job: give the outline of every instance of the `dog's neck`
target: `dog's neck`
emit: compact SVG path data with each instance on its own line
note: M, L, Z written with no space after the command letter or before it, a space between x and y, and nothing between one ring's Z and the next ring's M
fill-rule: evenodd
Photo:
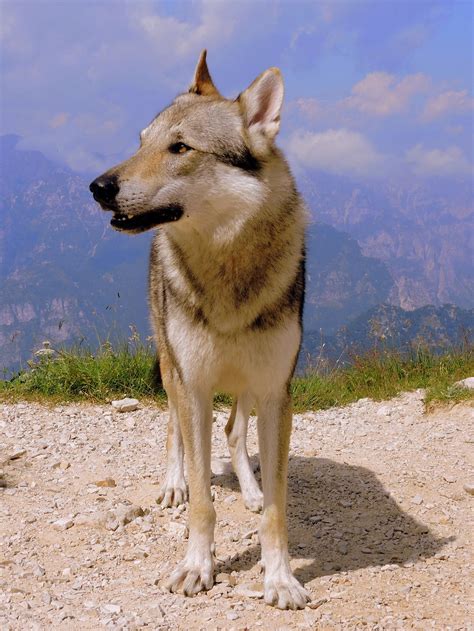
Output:
M249 325L268 304L276 303L297 274L303 249L305 217L303 205L291 178L283 196L281 189L268 196L264 204L237 226L231 225L228 233L199 230L179 229L177 225L162 232L159 238L163 271L168 280L182 298L197 306L216 329L228 333Z

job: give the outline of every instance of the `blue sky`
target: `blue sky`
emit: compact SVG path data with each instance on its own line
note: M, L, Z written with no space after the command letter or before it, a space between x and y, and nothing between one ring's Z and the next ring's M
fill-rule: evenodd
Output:
M297 1L178 0L157 2L89 1L0 1L1 72L2 103L0 133L17 133L23 137L22 147L37 149L77 170L95 174L126 156L137 147L138 133L156 113L189 85L200 49L207 47L209 68L220 91L234 97L266 67L280 66L287 86L280 144L286 149L295 170L318 170L360 178L387 177L396 174L423 179L431 177L453 179L473 177L473 69L472 36L473 2L443 0Z

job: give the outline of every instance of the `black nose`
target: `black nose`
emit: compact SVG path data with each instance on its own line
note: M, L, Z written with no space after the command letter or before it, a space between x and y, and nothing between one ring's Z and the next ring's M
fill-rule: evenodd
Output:
M100 176L91 183L89 187L95 200L100 203L109 205L113 204L120 189L116 176Z

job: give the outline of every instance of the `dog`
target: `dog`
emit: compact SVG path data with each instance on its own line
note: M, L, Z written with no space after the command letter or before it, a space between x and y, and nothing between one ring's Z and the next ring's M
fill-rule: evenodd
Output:
M202 51L188 92L180 95L141 132L139 150L127 160L103 173L89 187L102 209L112 212L111 227L130 234L158 228L151 247L149 275L149 300L162 378L169 402L168 460L166 480L160 495L165 506L186 501L183 459L185 455L189 479L189 537L186 555L167 582L168 589L190 596L212 587L214 580L214 532L216 516L211 497L211 443L213 394L219 389L236 397L226 429L232 460L248 508L260 510L262 495L252 471L245 444L249 413L256 407L263 494L263 511L260 529L265 602L283 609L303 608L310 597L291 572L288 550L286 510L288 456L292 421L290 386L301 342L305 278L305 208L289 168L275 141L279 129L284 90L280 69L270 67L233 101L223 97L215 86Z

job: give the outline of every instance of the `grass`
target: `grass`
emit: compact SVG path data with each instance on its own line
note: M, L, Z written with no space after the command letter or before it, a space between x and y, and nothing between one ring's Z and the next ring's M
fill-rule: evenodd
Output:
M363 356L354 357L352 366L334 368L320 372L313 372L294 379L292 383L292 392L295 411L313 410L348 404L361 398L367 397L376 400L388 399L402 392L422 388L426 389L426 403L428 407L473 399L472 391L453 387L453 383L468 376L474 376L474 347L465 347L437 355L425 350L414 351L407 355L391 351L374 351ZM87 401L101 403L125 396L129 396L165 405L166 397L164 391L155 385L153 376L154 354L151 348L140 344L125 344L115 350L108 344L103 345L100 351L94 355L81 348L58 351L54 359L43 359L34 363L30 362L30 369L22 372L8 381L0 382L0 400L35 400L45 402ZM215 399L215 405L226 405L230 403L230 398L220 393Z
M295 409L300 411L326 408L348 404L361 398L370 398L376 400L390 399L402 392L415 390L419 388L426 389L425 403L428 408L438 404L448 404L474 399L472 391L452 386L457 381L474 374L474 348L454 349L441 355L434 354L425 350L415 350L406 355L395 351L374 351L362 356L355 357L352 366L334 369L324 374L313 373L293 379L292 390Z

